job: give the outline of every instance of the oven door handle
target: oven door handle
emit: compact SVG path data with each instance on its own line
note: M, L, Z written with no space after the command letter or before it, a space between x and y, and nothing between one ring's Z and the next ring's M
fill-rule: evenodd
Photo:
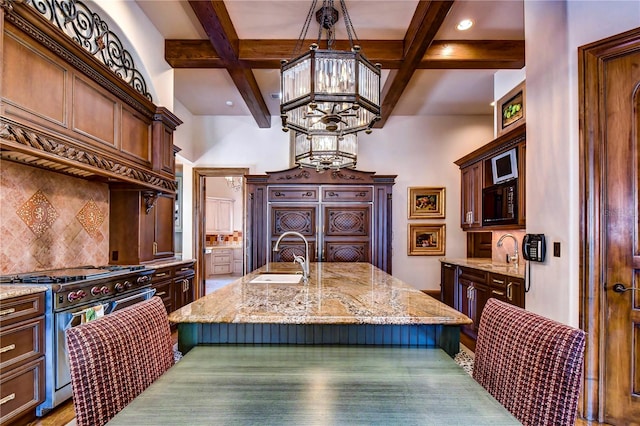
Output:
M155 288L150 288L146 291L141 293L137 293L128 297L122 299L114 300L111 304L109 311L106 313L108 314L112 313L120 303L124 303L131 300L143 297L145 300L151 297L155 294L156 290Z
M73 320L77 317L86 314L87 311L94 308L95 307L90 307L77 312L72 313L69 315L71 315L69 319L64 328L64 330L65 330L69 329ZM108 303L105 303L101 304L103 307L103 309L105 312L109 305Z

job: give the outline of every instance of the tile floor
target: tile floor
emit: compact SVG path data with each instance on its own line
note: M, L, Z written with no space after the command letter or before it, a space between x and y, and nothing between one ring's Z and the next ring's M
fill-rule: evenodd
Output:
M241 277L240 276L234 275L228 274L230 275L219 275L211 276L205 280L205 295L211 293L217 289L222 287Z

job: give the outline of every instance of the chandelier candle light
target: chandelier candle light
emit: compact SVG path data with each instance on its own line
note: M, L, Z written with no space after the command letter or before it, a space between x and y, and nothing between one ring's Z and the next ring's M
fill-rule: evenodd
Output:
M325 168L355 167L357 142L356 133L360 131L371 132L371 128L380 118L380 64L374 65L365 58L353 41L357 37L346 8L344 0L339 0L350 45L352 51L336 51L331 49L335 39L334 26L340 16L333 6L333 0L325 0L315 16L319 24L317 43L312 44L308 52L290 61L282 61L281 78L281 116L284 131L295 130L296 162L302 166ZM308 14L293 55L299 51L308 31L309 25L317 4L314 0ZM323 28L327 36L327 50L319 49Z

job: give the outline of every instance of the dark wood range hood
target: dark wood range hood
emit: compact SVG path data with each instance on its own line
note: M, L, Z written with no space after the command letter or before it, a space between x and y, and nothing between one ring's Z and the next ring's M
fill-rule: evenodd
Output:
M173 132L182 122L166 108L156 106L151 100L125 81L32 7L23 3L8 1L0 6L2 38L0 49L2 68L0 92L0 157L4 160L18 162L84 179L118 183L165 193L175 193L177 186L175 179L174 156L179 149L173 146Z

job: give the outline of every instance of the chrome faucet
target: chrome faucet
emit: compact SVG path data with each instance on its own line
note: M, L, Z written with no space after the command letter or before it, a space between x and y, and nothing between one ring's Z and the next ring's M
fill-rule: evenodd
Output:
M297 263L301 266L303 273L303 278L304 282L308 281L310 273L309 272L309 247L308 242L304 236L300 233L295 231L287 231L280 235L274 246L273 251L278 252L280 243L283 238L288 235L292 235L300 237L305 243L305 257L299 256L294 254L294 258L293 262Z
M497 247L502 247L503 243L503 241L506 237L510 237L513 239L514 243L514 254L511 256L507 255L507 263L511 262L518 263L518 244L517 240L512 234L508 233L501 236L497 243Z

